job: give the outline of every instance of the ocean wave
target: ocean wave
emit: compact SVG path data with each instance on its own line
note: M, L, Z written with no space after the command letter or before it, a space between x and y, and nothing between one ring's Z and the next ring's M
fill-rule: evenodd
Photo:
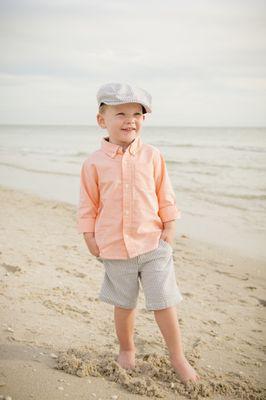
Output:
M266 194L243 194L227 193L222 193L223 197L232 198L234 198L244 200L266 200ZM214 194L216 194L215 192ZM219 193L218 194L219 196Z
M26 154L30 154L34 155L35 154L40 155L40 154L45 156L46 155L63 156L63 157L67 156L76 157L87 157L89 154L89 152L79 151L73 151L54 149L35 149L23 147L19 149L19 152L24 155Z
M266 200L266 194L262 193L263 194L253 193L234 193L223 191L214 191L210 189L207 189L207 190L200 185L194 186L195 187L189 186L185 186L181 184L177 184L179 185L174 185L174 189L179 193L189 193L194 194L198 197L199 197L199 193L204 196L199 198L205 198L203 199L213 203L213 199L221 199L226 198L240 200L251 200L262 201ZM260 189L258 190L262 190L264 189Z
M194 165L202 167L209 167L231 169L249 170L262 171L266 171L266 167L255 166L245 165L240 166L242 165L225 164L221 163L222 164L208 162L196 160L188 160L184 162L185 161L172 160L165 158L167 164L172 165L183 165L185 166L190 165ZM193 172L197 173L197 170Z
M46 170L40 169L30 168L23 166L10 163L2 162L0 162L0 166L1 165L14 168L21 170L23 170L29 172L46 174L55 175L74 176L76 177L80 175L79 174L68 172L56 171Z
M221 149L226 150L231 150L240 152L244 152L251 153L249 152L262 153L266 153L266 147L259 146L245 145L223 145L219 144L217 145L213 145L190 143L174 143L166 141L162 141L160 142L156 142L156 146L159 146L169 148L182 148L206 150L216 151ZM37 148L32 148L24 147L17 150L22 154L34 154L53 155L60 156L83 157L87 157L90 153L89 151L85 151L61 149Z
M247 152L251 152L266 153L266 147L251 146L247 145L246 146L234 145L220 145L222 144L214 145L199 144L191 143L173 143L165 141L160 141L162 142L156 142L157 147L158 146L176 148L196 148L212 150L228 149L238 151Z

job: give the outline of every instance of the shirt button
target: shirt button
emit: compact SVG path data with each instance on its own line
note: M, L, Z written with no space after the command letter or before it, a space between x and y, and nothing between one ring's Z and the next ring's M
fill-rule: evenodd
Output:
M124 185L126 186L127 189L129 186L129 184Z
M129 211L128 210L124 211L127 213L125 214L129 214Z

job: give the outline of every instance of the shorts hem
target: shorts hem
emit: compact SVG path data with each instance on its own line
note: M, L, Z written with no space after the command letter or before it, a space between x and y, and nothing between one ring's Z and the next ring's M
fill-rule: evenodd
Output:
M128 309L132 309L136 307L137 305L138 304L130 305L125 305L119 304L114 301L104 297L100 297L99 295L98 299L109 304L111 304L115 306Z
M176 298L172 301L170 300L163 303L158 303L154 305L146 304L146 309L149 311L153 311L163 309L179 304L183 299L183 297L182 296L178 296L180 297Z

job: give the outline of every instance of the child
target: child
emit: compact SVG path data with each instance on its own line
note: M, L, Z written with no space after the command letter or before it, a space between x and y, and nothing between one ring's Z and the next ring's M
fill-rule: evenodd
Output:
M89 251L104 264L105 273L99 297L103 301L114 305L114 314L116 333L121 347L117 360L120 366L126 369L135 368L134 325L140 278L145 296L147 310L154 311L155 319L168 347L171 364L182 382L199 381L199 376L185 357L182 347L180 330L175 306L183 299L176 282L173 260L173 251L172 246L175 235L175 220L181 216L175 202L175 194L172 188L163 156L156 147L142 142L140 135L142 126L146 113L151 113L151 96L144 90L127 84L109 83L100 87L97 96L99 111L97 115L97 122L100 127L107 130L108 136L101 138L101 148L90 155L84 162L81 169L80 190L80 200L78 212L78 231L83 234Z

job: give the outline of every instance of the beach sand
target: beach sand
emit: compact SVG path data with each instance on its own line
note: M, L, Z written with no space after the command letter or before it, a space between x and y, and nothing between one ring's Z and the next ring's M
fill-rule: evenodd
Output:
M185 232L175 239L174 256L177 281L184 299L177 307L185 354L202 378L198 384L182 385L169 363L166 347L152 312L146 311L144 295L141 289L137 307L138 311L135 330L135 341L137 349L136 369L130 372L123 370L116 362L118 347L113 321L113 306L99 301L97 297L104 273L102 264L89 254L83 238L76 230L76 208L68 204L46 200L24 192L1 187L1 292L0 394L20 400L94 399L148 399L152 398L179 399L198 399L207 397L214 399L266 399L265 338L265 266L262 260L243 257L227 249L193 240Z

